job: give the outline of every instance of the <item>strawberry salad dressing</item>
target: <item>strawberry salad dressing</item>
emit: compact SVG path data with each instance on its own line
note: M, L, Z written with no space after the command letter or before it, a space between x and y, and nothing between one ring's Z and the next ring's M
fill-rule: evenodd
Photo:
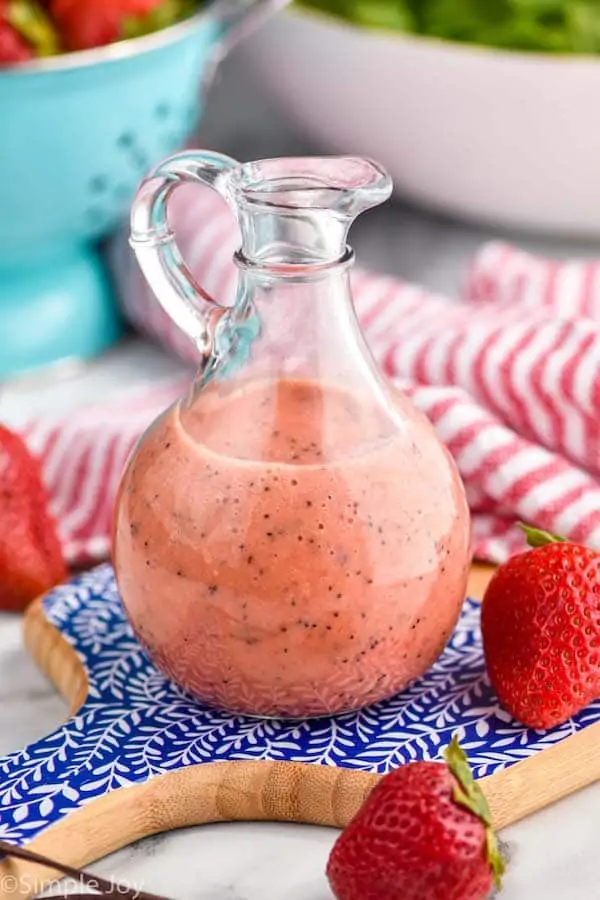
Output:
M227 710L259 716L305 717L332 714L361 707L398 692L430 667L450 637L465 595L469 560L469 517L462 485L447 451L438 442L428 421L400 394L395 400L403 426L393 427L375 404L341 389L309 381L279 380L210 387L171 408L151 427L131 461L122 483L116 517L115 566L124 604L139 639L160 668L202 702Z

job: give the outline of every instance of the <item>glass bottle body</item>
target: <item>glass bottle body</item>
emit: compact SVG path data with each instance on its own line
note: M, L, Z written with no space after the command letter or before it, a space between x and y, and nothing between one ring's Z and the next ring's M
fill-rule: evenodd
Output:
M188 395L166 412L145 434L124 475L117 507L114 560L119 586L134 630L162 670L202 702L234 712L267 717L307 717L336 714L374 703L404 688L432 664L449 639L463 602L469 563L469 514L457 469L427 420L381 378L363 342L351 304L348 275L352 255L343 252L331 260L299 259L279 240L276 253L258 264L241 255L240 300L214 335L211 355Z

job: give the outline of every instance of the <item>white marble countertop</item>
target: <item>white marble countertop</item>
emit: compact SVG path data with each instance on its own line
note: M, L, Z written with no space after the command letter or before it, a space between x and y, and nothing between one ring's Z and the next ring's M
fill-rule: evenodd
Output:
M92 870L105 877L180 900L331 900L324 874L326 860L336 832L321 828L272 824L228 824L198 828L148 839L98 863ZM597 835L600 828L600 784L554 806L501 833L510 864L502 897L506 900L597 900L600 896L597 863ZM19 619L0 615L0 757L50 732L65 715L64 704L37 670L22 648Z
M336 834L325 829L276 825L220 825L151 839L125 850L93 867L99 874L181 900L326 900L330 896L324 875L325 861ZM600 784L506 831L502 836L507 844L510 862L503 898L510 900L600 900L596 853L597 835L600 830ZM370 214L356 228L352 239L362 262L451 293L456 291L470 255L481 240L496 234L493 230L455 224L438 217L405 209L397 204ZM17 424L40 409L61 409L108 395L108 391L175 371L177 364L155 349L131 339L76 378L4 389L0 397L0 419ZM65 714L64 704L30 662L22 646L19 619L0 615L0 757L50 732ZM225 69L213 97L203 129L202 142L243 159L312 149L287 131L258 96L251 80L237 81L235 59ZM561 255L574 251L590 254L594 247L516 237L522 244Z

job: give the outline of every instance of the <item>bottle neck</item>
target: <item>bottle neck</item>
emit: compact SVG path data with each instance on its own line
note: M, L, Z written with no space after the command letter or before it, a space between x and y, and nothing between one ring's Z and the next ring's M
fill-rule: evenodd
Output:
M353 251L349 251L335 264L311 265L280 265L260 267L247 263L240 254L237 259L240 272L238 300L233 315L240 322L254 321L256 325L248 358L244 366L244 377L314 381L366 397L370 403L386 409L390 408L389 388L374 361L361 332L353 305L350 284L350 273L353 263Z
M351 221L348 217L332 215L329 210L312 210L298 209L285 211L278 207L262 209L248 208L243 202L236 212L242 238L242 250L238 256L246 265L262 268L280 268L288 266L303 268L315 268L335 266L352 253L347 246L347 237Z

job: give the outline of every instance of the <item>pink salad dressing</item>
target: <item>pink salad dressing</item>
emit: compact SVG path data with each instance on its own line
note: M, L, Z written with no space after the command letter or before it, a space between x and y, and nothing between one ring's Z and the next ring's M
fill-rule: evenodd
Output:
M427 421L401 394L396 399L403 423L393 430L378 410L345 391L310 381L257 382L220 393L218 389L200 392L191 403L176 404L153 425L131 461L121 487L116 520L115 566L125 606L140 640L161 669L203 702L232 711L263 716L309 717L355 709L398 692L430 667L450 637L464 598L469 566L469 515L456 468Z

